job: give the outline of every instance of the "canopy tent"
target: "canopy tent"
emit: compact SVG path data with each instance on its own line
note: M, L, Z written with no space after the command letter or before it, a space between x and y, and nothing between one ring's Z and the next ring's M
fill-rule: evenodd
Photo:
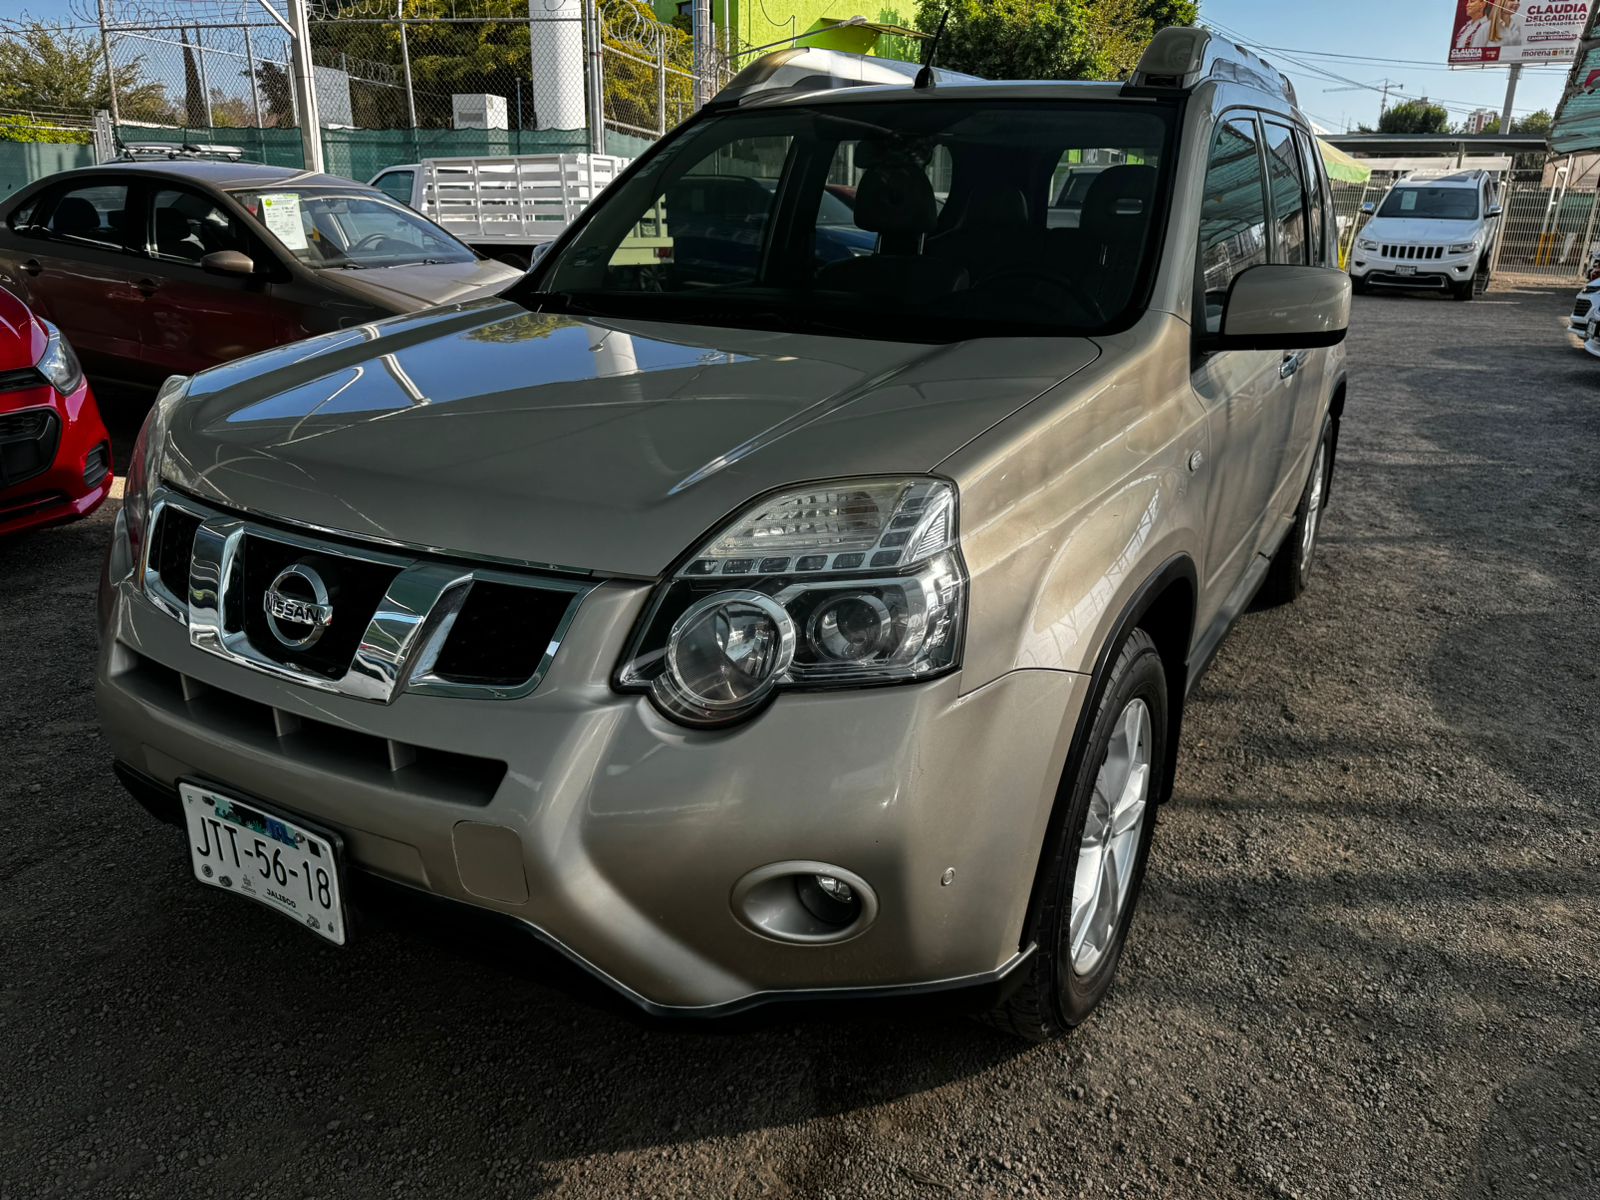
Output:
M1318 143L1327 172L1331 179L1348 183L1363 184L1368 181L1372 173L1371 168L1347 153L1332 145L1324 139L1319 138Z
M1592 11L1553 121L1549 137L1549 148L1558 155L1600 150L1600 6Z

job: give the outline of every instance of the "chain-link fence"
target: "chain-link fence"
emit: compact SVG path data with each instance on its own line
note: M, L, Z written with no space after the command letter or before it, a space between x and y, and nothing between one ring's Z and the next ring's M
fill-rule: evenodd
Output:
M85 128L95 109L108 109L122 142L179 140L219 142L240 147L248 157L278 162L293 149L293 139L266 134L303 127L302 100L314 103L329 157L356 173L428 154L483 154L575 149L633 153L690 115L697 100L731 78L740 50L724 30L698 57L688 32L658 20L646 0L303 0L304 36L310 64L311 96L297 86L294 29L300 27L289 0L71 0L73 19L47 28L0 17L0 55L13 43L22 58L40 57L30 39L69 56L77 82L62 89L45 80L21 92L74 92L82 105L70 114ZM0 124L5 119L5 81L0 78Z

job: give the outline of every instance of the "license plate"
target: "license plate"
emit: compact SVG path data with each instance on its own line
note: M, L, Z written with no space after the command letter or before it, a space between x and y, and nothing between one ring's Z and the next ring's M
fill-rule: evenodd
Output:
M193 783L179 783L190 844L191 861L196 878L203 884L245 895L293 919L326 940L345 945L347 924L342 902L337 836L309 828L250 801L246 802Z
M1395 269L1398 275L1408 276L1417 274L1415 265L1397 265Z

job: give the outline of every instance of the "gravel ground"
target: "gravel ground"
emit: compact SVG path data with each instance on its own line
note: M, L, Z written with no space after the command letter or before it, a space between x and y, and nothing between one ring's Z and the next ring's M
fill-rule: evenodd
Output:
M1318 578L1299 605L1244 618L1191 706L1175 802L1162 812L1147 887L1118 985L1092 1023L1063 1043L1028 1049L951 1014L906 1004L802 1014L780 1011L730 1029L648 1025L601 1001L545 957L513 972L460 943L382 927L344 953L323 949L268 912L203 891L188 878L175 833L146 819L113 783L91 702L91 595L110 516L0 545L0 643L4 648L0 797L0 1196L288 1197L445 1196L812 1196L1600 1197L1600 754L1595 747L1600 571L1600 364L1569 346L1555 323L1572 291L1500 291L1475 304L1379 297L1356 303L1353 388ZM114 410L124 453L136 414Z

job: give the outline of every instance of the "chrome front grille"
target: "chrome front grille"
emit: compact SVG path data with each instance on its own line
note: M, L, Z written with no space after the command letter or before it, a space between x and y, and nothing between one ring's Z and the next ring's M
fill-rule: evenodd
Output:
M1431 260L1441 259L1445 255L1446 247L1439 245L1382 244L1382 253L1384 257L1402 261Z
M192 645L245 666L316 688L386 704L402 691L502 699L530 694L546 673L580 601L594 585L588 582L459 565L302 533L223 512L163 488L153 502L142 576L147 596L172 617L187 624Z

